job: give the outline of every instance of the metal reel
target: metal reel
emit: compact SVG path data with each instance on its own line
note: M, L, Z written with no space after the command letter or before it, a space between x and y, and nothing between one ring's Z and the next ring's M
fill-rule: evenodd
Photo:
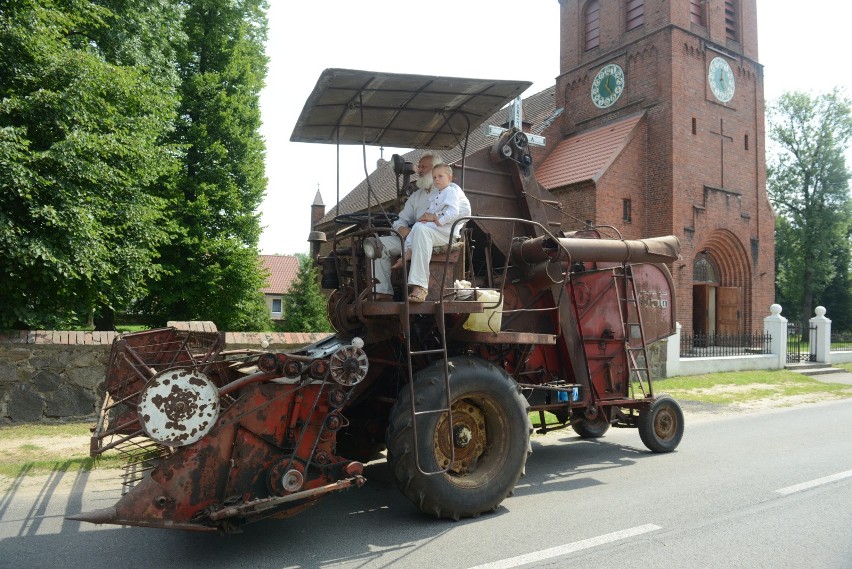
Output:
M138 409L138 416L142 427L148 436L161 444L172 447L185 446L196 442L205 436L216 423L220 409L218 389L204 374L197 370L182 368L175 368L160 372L147 382L141 393Z

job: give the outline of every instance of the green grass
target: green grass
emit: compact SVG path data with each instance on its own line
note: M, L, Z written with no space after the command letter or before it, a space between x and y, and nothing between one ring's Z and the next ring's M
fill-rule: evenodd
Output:
M87 422L84 423L42 424L24 424L18 425L0 426L0 441L7 440L17 440L43 436L50 437L81 436L88 436L93 422Z
M76 456L68 458L47 458L40 460L6 461L0 459L0 490L4 486L2 478L16 479L22 476L74 471L89 471L95 468L117 468L125 462L116 456L107 456L96 459L89 457Z
M63 472L71 470L90 470L96 467L110 468L119 466L122 462L117 455L108 453L104 456L94 459L89 456L89 439L91 423L51 424L29 424L6 426L0 426L0 445L4 449L0 456L0 477L15 478L25 474L42 474L59 471Z
M838 384L824 383L800 374L784 370L775 371L758 371L736 372L676 377L655 381L655 393L667 393L678 400L722 404L747 404L761 399L796 398L811 395L821 398L852 398L852 386Z

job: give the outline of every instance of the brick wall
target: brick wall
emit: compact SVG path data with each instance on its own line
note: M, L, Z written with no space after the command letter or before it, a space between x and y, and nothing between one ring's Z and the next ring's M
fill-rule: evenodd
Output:
M100 404L108 357L112 342L119 334L113 332L24 331L0 336L0 423L44 422L94 418ZM290 350L315 342L330 335L325 333L253 333L225 332L226 349L256 348L262 349L261 342L268 342L269 350Z

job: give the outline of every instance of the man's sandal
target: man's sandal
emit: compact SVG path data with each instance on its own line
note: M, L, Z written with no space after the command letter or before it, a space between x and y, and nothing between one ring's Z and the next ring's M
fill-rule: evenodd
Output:
M427 289L417 285L414 285L408 297L409 302L421 303L425 301L427 297L428 293Z

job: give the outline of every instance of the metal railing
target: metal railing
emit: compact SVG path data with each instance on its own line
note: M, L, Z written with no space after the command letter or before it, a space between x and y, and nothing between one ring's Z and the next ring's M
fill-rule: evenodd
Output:
M814 342L814 345L818 345L817 328L807 323L803 325L797 322L790 321L787 325L787 347L786 362L794 364L804 362L811 362L816 361L816 355L811 353L810 346L810 342ZM807 330L807 334L803 334L803 330Z
M771 336L767 334L747 334L682 334L680 345L680 358L733 356L771 354Z
M852 331L832 331L830 349L832 351L852 351Z

